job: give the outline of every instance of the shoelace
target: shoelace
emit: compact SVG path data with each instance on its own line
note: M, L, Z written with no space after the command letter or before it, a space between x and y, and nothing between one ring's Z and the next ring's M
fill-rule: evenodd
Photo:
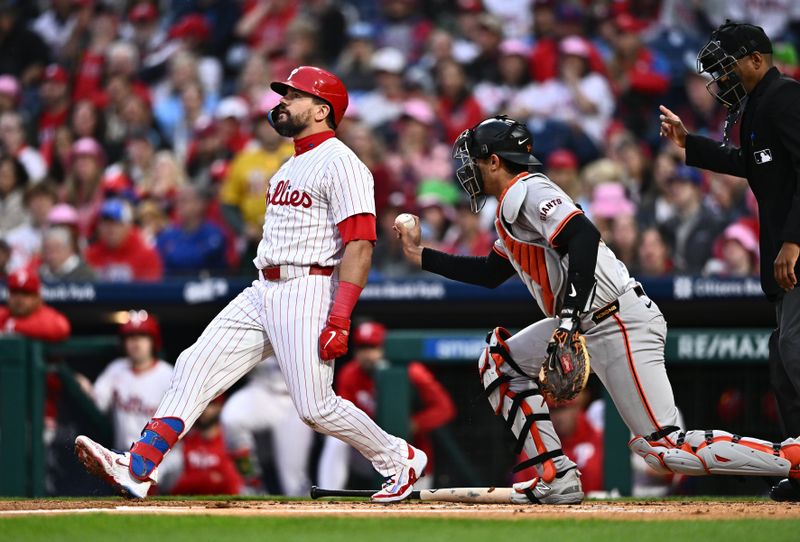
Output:
M385 482L383 483L382 488L384 489L391 486L395 484L395 478L393 477L389 477L391 478L387 478Z

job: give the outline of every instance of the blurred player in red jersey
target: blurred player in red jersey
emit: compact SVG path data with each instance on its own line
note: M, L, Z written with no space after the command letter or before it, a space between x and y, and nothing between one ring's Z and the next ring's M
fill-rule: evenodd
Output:
M184 470L172 490L172 494L195 495L236 495L240 493L243 481L231 457L226 450L220 420L224 400L221 395L211 402L196 421L192 430L182 439Z
M376 393L373 377L375 371L387 365L384 347L386 328L378 322L366 322L359 325L353 333L353 360L344 365L338 375L335 388L338 395L352 402L371 417L375 417ZM450 395L425 366L418 362L411 362L408 366L408 375L416 397L414 410L410 420L410 431L412 444L426 453L428 457L428 475L414 485L418 490L432 486L434 479L433 445L429 433L455 418L456 410ZM346 444L334 438L326 438L318 469L318 482L321 487L332 488L343 488L347 482L350 462L354 461L354 468L358 467L359 456L352 454ZM370 473L369 464L362 462L364 467L358 472Z
M61 341L66 339L70 336L71 328L69 321L59 312L44 303L41 297L41 285L38 275L34 272L23 269L11 274L8 278L7 285L9 293L7 307L0 307L0 334L19 334L29 338L47 341Z

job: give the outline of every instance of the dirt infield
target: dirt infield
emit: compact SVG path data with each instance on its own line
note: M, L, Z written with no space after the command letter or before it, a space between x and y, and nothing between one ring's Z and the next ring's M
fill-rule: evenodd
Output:
M123 514L165 514L251 516L300 516L305 517L346 516L441 517L480 519L524 519L547 518L657 520L676 520L680 519L703 520L760 518L770 519L800 519L800 504L775 503L767 501L590 501L580 505L559 506L537 505L528 506L409 502L392 505L380 505L366 502L324 500L320 501L228 500L153 500L140 502L118 499L96 500L92 499L82 500L35 499L16 501L0 501L0 518L21 515L79 514L97 512Z

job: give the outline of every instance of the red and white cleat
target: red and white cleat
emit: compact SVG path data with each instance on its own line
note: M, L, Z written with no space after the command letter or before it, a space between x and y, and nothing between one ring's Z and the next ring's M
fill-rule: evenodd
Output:
M420 450L408 444L408 449L407 464L401 471L394 476L390 478L383 484L382 489L371 496L371 502L390 503L400 501L408 497L413 490L413 486L416 481L424 475L424 470L427 465L428 459L426 454Z
M151 475L151 479L146 481L139 480L132 476L129 469L130 457L130 452L121 453L107 449L85 436L76 437L75 446L75 453L79 460L90 473L104 480L123 496L132 499L142 499L146 497L150 488L154 481L155 472Z

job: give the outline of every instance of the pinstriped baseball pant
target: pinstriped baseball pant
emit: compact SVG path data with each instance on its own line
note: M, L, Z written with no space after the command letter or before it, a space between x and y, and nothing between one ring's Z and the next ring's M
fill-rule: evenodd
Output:
M214 318L194 344L181 353L177 361L170 386L158 407L155 417L179 417L184 421L187 432L209 402L246 374L258 363L274 353L284 377L295 408L303 421L319 432L337 437L355 448L370 461L381 475L389 476L400 470L406 459L406 442L385 432L367 415L350 402L335 395L332 388L333 363L320 360L318 341L319 335L325 324L335 291L336 279L332 277L312 275L281 281L256 280L233 300Z

